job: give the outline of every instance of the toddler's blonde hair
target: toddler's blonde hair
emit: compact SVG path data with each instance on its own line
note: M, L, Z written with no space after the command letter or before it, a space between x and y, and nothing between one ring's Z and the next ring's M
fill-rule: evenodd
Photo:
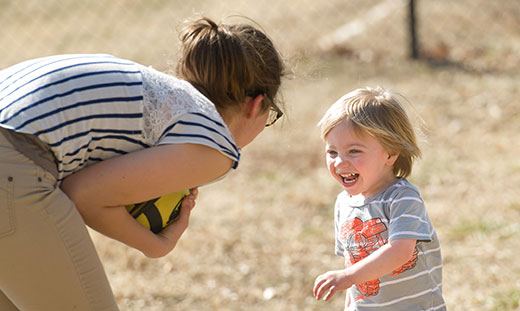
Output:
M326 112L318 124L321 130L321 137L325 140L330 131L341 122L345 120L351 121L354 130L359 134L368 134L377 139L385 149L391 154L399 154L398 158L394 164L393 169L394 175L398 177L405 178L411 174L413 161L421 156L421 152L418 146L414 129L401 102L397 99L398 94L387 91L379 86L375 88L366 87L357 89L345 95L335 102Z

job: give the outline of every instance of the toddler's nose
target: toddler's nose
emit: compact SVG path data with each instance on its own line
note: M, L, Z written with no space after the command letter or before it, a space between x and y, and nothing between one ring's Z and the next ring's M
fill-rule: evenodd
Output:
M337 168L343 168L348 167L350 166L350 162L345 158L341 156L336 157L335 166Z

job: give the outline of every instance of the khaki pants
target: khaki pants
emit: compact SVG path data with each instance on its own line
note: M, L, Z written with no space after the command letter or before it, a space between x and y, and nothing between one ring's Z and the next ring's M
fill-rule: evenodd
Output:
M50 310L54 311L85 310L118 310L115 300L103 268L83 220L77 211L73 203L56 185L56 179L22 154L15 150L0 132L0 311L15 310L41 311Z

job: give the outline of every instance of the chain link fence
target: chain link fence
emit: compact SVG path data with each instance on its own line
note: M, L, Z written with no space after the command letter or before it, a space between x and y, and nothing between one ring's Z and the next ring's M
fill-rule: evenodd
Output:
M177 46L177 31L185 19L203 15L219 20L231 15L247 16L260 24L273 39L287 58L322 56L328 54L338 54L365 62L385 60L407 59L410 55L410 22L409 5L414 0L332 0L319 2L311 0L277 1L271 0L248 1L232 0L219 1L201 0L91 0L87 1L71 0L0 0L0 68L31 58L60 53L109 53L163 69L175 61ZM520 2L516 0L457 0L415 0L415 21L419 57L440 64L456 65L480 71L516 71L520 66ZM235 21L240 19L229 17L225 20Z

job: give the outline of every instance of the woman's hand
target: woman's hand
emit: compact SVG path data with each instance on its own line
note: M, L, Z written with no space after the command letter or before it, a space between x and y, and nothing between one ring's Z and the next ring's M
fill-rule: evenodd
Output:
M163 256L167 254L172 251L175 247L178 241L184 232L187 228L189 224L189 218L194 207L195 207L196 203L195 201L198 195L198 188L193 188L189 190L191 193L185 197L182 203L180 214L177 220L172 223L166 227L160 232L157 235L162 241L164 243Z

